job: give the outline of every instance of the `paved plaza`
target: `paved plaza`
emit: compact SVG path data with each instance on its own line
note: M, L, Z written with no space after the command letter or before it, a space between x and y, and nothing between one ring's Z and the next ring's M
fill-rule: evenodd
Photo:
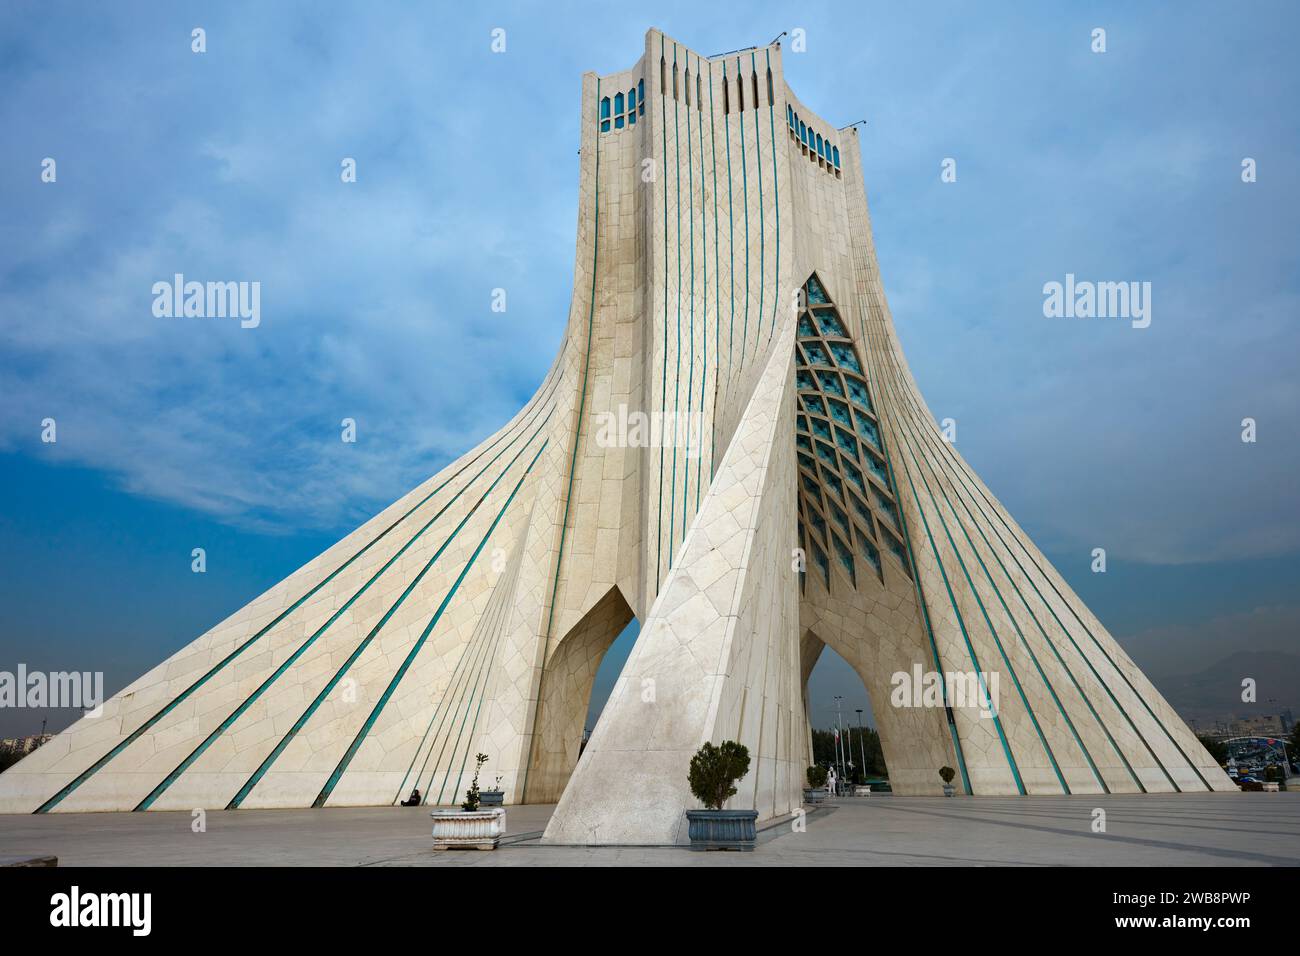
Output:
M681 847L551 846L538 841L554 807L535 805L508 808L508 838L496 852L432 850L428 809L402 808L208 811L205 832L192 832L193 816L184 812L18 815L0 816L0 857L55 855L62 866L236 866L321 865L332 866L773 865L919 866L938 865L1224 866L1295 865L1300 862L1300 793L1034 798L928 798L882 794L842 799L808 813L803 833L786 820L765 828L753 853L697 853ZM1092 833L1094 810L1105 810L1106 833Z

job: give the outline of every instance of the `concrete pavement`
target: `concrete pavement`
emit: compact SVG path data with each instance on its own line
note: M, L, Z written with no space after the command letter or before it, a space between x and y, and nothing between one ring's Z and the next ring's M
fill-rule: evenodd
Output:
M538 840L553 806L508 807L507 839L496 852L431 850L428 809L391 807L290 810L207 811L204 831L195 833L190 812L18 815L0 816L0 856L57 854L60 865L107 866L294 866L541 866L554 865L927 866L931 865L1240 866L1300 864L1300 793L1244 794L954 798L902 797L885 794L843 799L809 813L801 830L789 818L765 828L753 853L699 853L676 847L543 846ZM1105 833L1092 832L1097 808L1105 812Z

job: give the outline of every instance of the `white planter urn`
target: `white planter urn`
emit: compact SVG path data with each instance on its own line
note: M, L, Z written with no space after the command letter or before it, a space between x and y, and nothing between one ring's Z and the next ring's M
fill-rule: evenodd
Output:
M499 807L472 811L448 808L431 810L433 844L435 849L469 849L492 850L497 847L501 837L505 834L506 812L504 808Z

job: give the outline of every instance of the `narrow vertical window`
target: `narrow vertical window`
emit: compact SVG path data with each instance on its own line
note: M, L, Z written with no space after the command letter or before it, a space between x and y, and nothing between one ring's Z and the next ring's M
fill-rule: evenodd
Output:
M840 159L839 151L837 146L832 148L833 154L833 161L834 165L837 170L841 167Z
M724 115L729 115L729 86L725 74L725 68L724 70L722 83L724 106Z
M638 95L637 87L629 90L627 95L628 109L628 121L629 125L635 125L637 117Z
M608 132L610 129L610 97L605 97L601 100L600 109L600 132Z
M625 124L624 94L620 92L614 96L614 124L616 129L623 129Z
M751 73L753 101L753 107L756 111L759 107L759 94L758 77L756 72Z
M675 101L680 99L679 88L679 71L676 63L674 63L673 72L673 97Z
M793 128L794 124L794 116L793 111L791 106L787 105L787 121L789 127Z
M737 79L738 105L738 111L742 113L745 108L744 101L744 89L743 76L738 74Z
M805 124L800 120L799 127L799 133L801 142L806 149L806 147L808 142L807 129Z
M667 94L666 77L666 65L664 57L661 55L660 68L660 81L661 95L666 96Z
M774 105L774 96L772 74L769 66L766 74L769 105L770 106Z
M696 98L697 108L702 109L703 104L702 89L702 84L701 73L697 71L696 77L697 99Z
M819 158L824 158L824 149L822 137L818 134L816 138L816 149Z
M684 90L685 104L689 107L691 104L690 91L691 93L691 76L689 66L686 67L684 79Z
M644 115L645 108L644 85L644 80L640 79L637 86L638 112L640 115Z

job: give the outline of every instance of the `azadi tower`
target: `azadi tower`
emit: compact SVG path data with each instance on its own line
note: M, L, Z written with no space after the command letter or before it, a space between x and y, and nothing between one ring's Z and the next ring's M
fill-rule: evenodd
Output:
M750 748L751 768L730 804L771 820L798 807L811 750L805 682L825 645L853 666L868 690L895 792L937 794L945 764L964 794L1098 794L1236 789L1198 741L937 428L908 370L889 312L875 255L857 135L820 118L787 87L779 44L706 58L651 29L641 59L627 72L583 77L579 203L572 303L560 352L531 401L502 429L292 575L168 659L0 777L0 810L30 812L389 805L418 786L429 805L458 802L479 752L490 755L481 783L500 777L507 803L558 803L544 839L572 843L682 843L689 759L702 742L736 738ZM606 649L635 615L641 633L580 758L592 681ZM930 700L901 694L894 676L932 675Z

